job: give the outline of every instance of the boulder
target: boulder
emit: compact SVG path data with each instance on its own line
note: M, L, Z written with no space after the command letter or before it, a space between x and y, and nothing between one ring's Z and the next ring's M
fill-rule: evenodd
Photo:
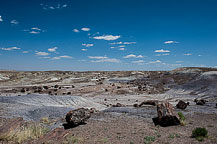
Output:
M154 118L153 117L153 121L155 125L159 125L164 127L168 126L179 125L180 123L180 121L177 114L174 110L173 105L168 102L163 102L165 103L158 104L157 107L157 111L158 117Z
M196 99L193 101L196 102L196 105L204 105L207 101L203 99L198 99L200 100Z
M184 101L180 100L176 106L178 109L182 109L182 110L186 109L189 104L189 102L185 103Z
M74 110L68 112L66 115L65 119L68 125L74 126L78 125L83 124L91 117L91 113L89 109L81 108Z
M124 105L120 103L118 103L114 105L111 106L114 107L124 107Z
M156 106L158 103L158 101L154 100L146 100L148 101L144 101L140 104L139 105L140 108L142 105L151 105Z

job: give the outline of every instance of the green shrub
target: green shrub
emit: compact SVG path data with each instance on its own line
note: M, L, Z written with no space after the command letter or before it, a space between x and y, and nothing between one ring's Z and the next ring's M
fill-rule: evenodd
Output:
M208 135L208 131L204 128L195 128L192 132L192 137L197 139L199 141L203 141L205 137L206 138Z
M178 112L178 117L179 115L181 125L184 126L186 125L185 121L186 119L182 112Z
M178 115L181 121L185 121L186 119L183 113L182 112L178 112Z
M155 136L148 136L144 137L144 144L149 144L155 141Z

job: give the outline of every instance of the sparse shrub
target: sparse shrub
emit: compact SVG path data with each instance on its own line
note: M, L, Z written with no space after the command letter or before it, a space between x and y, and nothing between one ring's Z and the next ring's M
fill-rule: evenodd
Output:
M180 123L183 127L184 126L186 125L185 121L186 119L183 113L182 112L178 112L178 115L180 119Z
M44 117L40 119L40 122L45 124L49 124L50 122L48 118L46 117Z
M144 144L149 144L155 141L155 136L148 136L144 137Z
M195 138L199 141L203 141L204 139L204 138L208 137L208 131L204 128L202 128L198 127L200 128L195 128L192 132L192 137Z
M16 143L22 143L27 140L37 139L38 138L46 134L49 130L48 128L38 125L34 124L34 125L27 126L23 126L18 129L13 130L8 133L4 134L0 136L0 140L5 141L12 141Z

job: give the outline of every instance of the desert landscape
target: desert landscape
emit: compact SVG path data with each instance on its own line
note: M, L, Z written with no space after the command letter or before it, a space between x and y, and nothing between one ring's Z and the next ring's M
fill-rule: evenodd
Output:
M137 144L144 143L158 143L162 144L181 143L209 143L217 143L217 135L216 131L217 125L217 86L217 69L213 68L186 67L184 68L178 68L171 71L87 71L83 72L69 71L0 71L0 143L76 143L94 143L121 143ZM192 131L198 127L205 128L208 132L208 136L201 140L192 137ZM174 119L160 119L158 124L154 123L154 118L160 117L160 108L166 103L170 105L163 108L163 117L172 116L178 118L178 122L174 124ZM184 120L179 114L184 115Z

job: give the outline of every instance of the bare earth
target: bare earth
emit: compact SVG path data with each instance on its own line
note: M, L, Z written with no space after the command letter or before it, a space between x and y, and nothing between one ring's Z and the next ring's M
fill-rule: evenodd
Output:
M208 131L208 138L205 138L201 143L217 143L217 110L216 106L217 100L217 69L207 68L182 68L171 71L128 71L106 72L72 72L68 71L32 72L0 71L0 143L85 143L89 144L102 143L130 144L153 143L160 143L164 144L171 143L199 143L196 139L191 137L192 130L197 127L205 127ZM176 112L182 112L186 118L184 127L183 125L166 127L155 126L152 119L157 116L156 106L144 105L141 107L134 107L135 104L139 104L146 100L155 100L159 102L169 101L174 107L180 99L191 104L184 110L175 109ZM68 129L64 129L65 117L66 113L72 109L83 108L94 108L97 110L85 124ZM202 98L208 101L205 105L196 105L194 101L197 98ZM32 130L34 126L42 128L40 129ZM119 107L113 107L118 103L122 105ZM33 135L29 136L30 132Z

